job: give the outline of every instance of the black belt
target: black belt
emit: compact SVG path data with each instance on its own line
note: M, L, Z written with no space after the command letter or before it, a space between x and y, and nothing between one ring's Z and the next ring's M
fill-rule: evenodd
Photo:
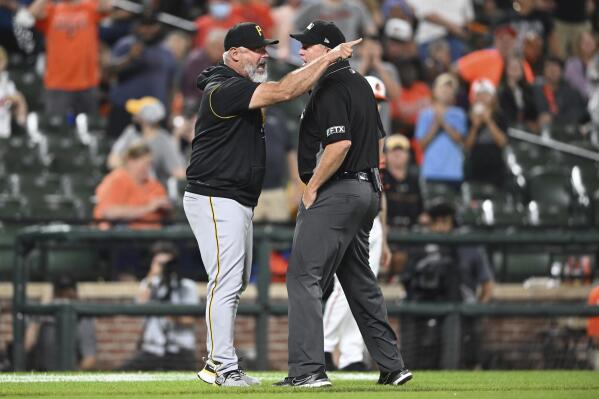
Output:
M369 172L359 171L361 172L343 172L335 174L331 179L334 180L343 180L347 179L354 180L365 181L369 182L371 181L371 177Z

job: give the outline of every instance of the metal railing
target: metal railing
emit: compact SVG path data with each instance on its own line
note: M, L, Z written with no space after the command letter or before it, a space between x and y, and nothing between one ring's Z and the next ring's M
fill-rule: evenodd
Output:
M205 306L174 305L98 304L79 303L42 305L29 303L26 296L27 273L26 256L38 244L49 240L66 243L83 242L91 243L112 240L194 240L193 234L187 226L171 227L158 230L135 231L118 229L106 231L89 228L65 226L27 227L16 237L15 244L13 283L13 304L14 366L17 371L25 370L24 336L25 332L25 316L31 314L54 315L57 321L57 344L59 356L59 367L64 370L75 369L75 340L73 336L78 315L98 317L120 315L142 316L185 315L204 316ZM440 303L388 303L388 315L393 316L409 315L426 316L444 316L445 322L450 323L448 330L453 332L449 339L451 352L446 367L456 369L459 363L461 318L481 316L510 317L519 316L534 317L581 316L599 316L599 307L581 305L529 304L484 304ZM268 326L269 316L287 316L287 305L272 303L269 299L270 271L268 265L269 255L273 249L290 246L294 231L290 227L265 225L254 228L254 241L257 248L258 279L256 304L240 304L238 313L255 317L256 363L259 369L268 369ZM590 231L529 232L511 233L491 231L459 232L452 234L403 233L395 230L390 233L389 240L408 245L435 243L451 245L477 244L511 246L523 246L554 245L596 249L599 244L599 231Z

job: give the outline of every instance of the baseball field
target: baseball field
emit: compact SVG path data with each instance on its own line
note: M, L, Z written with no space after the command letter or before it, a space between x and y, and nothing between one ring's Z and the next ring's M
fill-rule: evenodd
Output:
M263 372L251 374L262 378L262 385L249 389L228 389L206 385L197 379L194 372L146 373L8 373L0 374L0 397L13 398L122 398L132 399L143 398L223 398L244 398L261 399L278 398L301 399L305 398L342 399L383 399L387 398L418 399L446 398L459 399L491 398L502 399L515 398L519 399L536 398L541 399L564 398L599 398L599 372L585 371L509 371L473 372L469 371L451 372L416 371L414 379L401 388L375 385L378 373L329 373L334 387L324 389L290 388L284 389L272 387L272 383L283 377L282 373Z

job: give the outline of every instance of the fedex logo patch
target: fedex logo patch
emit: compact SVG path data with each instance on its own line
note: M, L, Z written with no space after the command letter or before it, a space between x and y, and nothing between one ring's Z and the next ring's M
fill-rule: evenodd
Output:
M345 126L335 126L328 128L326 131L327 137L332 136L330 135L336 134L345 133Z

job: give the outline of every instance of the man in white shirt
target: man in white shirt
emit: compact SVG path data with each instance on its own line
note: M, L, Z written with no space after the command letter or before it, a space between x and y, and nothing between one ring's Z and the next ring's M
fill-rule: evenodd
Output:
M468 35L467 26L474 18L474 12L472 0L408 0L420 22L416 34L415 39L419 47L420 59L425 60L428 50L428 45L437 40L441 39L445 39L449 42L451 51L452 61L456 60L466 52L464 42Z

